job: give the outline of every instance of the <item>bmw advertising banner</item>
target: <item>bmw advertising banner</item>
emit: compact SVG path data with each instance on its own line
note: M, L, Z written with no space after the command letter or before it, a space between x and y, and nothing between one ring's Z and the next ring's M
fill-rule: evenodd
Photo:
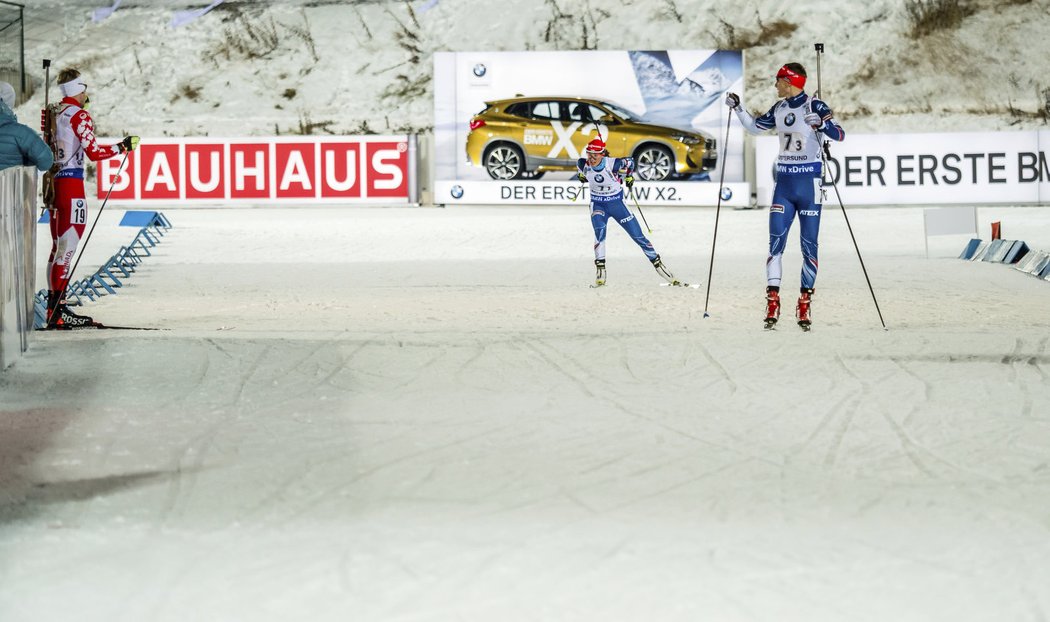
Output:
M829 180L834 179L844 205L868 205L1033 204L1050 202L1050 131L1018 131L903 134L848 134L843 142L830 142L831 158L827 164L825 206L838 203ZM775 135L756 138L756 187L759 206L770 206L774 182L773 173L778 147Z
M721 199L723 205L741 207L750 203L750 187L744 182L743 131L737 122L730 126L724 184L718 184L729 111L723 102L725 91L743 91L743 57L740 51L680 50L668 51L451 52L434 54L435 129L435 204L569 204L587 200L585 186L576 180L576 164L589 140L601 138L612 156L635 158L635 198L641 205L714 206Z

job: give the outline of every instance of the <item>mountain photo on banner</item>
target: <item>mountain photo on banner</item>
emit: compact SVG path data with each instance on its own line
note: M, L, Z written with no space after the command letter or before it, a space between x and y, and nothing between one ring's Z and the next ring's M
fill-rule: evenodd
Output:
M688 130L705 130L712 133L713 128L700 120L711 105L720 102L720 96L743 76L742 54L738 51L719 50L712 52L682 51L630 51L629 55L639 90L645 104L645 111L641 118L647 122Z

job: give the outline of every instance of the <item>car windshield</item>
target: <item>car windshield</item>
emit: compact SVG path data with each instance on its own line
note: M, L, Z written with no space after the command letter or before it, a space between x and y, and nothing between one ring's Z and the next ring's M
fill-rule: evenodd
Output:
M637 121L641 119L641 115L628 110L617 105L606 102L601 103L608 108L608 109L625 120L630 121Z

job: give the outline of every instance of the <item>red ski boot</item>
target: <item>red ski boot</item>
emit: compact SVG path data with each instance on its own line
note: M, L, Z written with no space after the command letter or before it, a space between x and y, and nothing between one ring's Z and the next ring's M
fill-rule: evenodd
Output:
M767 303L766 311L765 324L765 329L772 329L778 321L780 313L780 305L779 288L768 287L766 299Z
M805 331L809 331L811 327L811 299L813 290L803 290L800 295L796 309L796 316L798 321L798 325Z

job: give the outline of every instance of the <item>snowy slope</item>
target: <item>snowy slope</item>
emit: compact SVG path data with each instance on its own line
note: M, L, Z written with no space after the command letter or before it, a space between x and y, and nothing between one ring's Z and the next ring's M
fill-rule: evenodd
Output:
M748 101L759 109L773 100L772 76L782 63L798 59L815 72L814 42L827 46L822 66L823 94L854 132L939 131L1045 127L1050 53L1050 0L973 0L976 11L955 30L936 33L917 41L909 37L905 3L887 0L788 3L750 0L729 3L695 0L602 1L450 0L407 2L226 2L188 26L172 29L169 24L175 11L204 3L128 1L105 21L94 25L88 18L103 0L38 0L27 7L27 56L33 69L46 56L57 66L79 65L92 81L102 133L154 135L269 135L273 134L424 131L432 126L431 52L438 51L560 49L669 49L746 47ZM17 111L31 119L42 101L39 95Z

